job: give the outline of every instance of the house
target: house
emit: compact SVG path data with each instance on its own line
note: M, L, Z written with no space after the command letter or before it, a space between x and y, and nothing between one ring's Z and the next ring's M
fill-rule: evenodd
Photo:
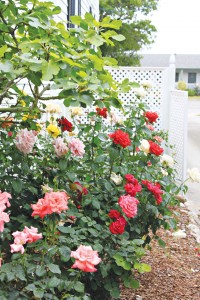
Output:
M176 77L176 84L180 81L184 81L187 85L188 90L189 89L193 89L199 85L200 85L200 54L175 54ZM170 54L141 54L142 57L140 62L140 66L143 67L167 67L169 66Z
M58 15L57 20L59 20L69 22L70 20L70 16L75 16L73 15L82 16L82 18L85 14L87 12L91 13L94 17L94 18L98 20L99 18L99 0L53 0L54 4L60 6L62 11L61 14ZM73 25L69 23L68 22L68 27L73 27ZM49 0L45 0L47 1Z

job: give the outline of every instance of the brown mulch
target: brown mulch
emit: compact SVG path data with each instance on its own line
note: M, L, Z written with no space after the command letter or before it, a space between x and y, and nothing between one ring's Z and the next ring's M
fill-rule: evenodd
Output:
M178 228L182 230L184 229L187 235L186 238L174 238L169 231L159 230L158 234L160 238L165 241L166 245L165 248L161 248L155 240L152 244L152 249L147 251L147 255L143 258L143 262L150 264L152 269L151 272L142 274L136 273L134 277L140 281L140 288L135 290L122 287L120 300L200 300L200 257L195 249L200 247L197 243L195 238L186 226L191 223L187 208L185 207L177 209L180 214L179 219Z

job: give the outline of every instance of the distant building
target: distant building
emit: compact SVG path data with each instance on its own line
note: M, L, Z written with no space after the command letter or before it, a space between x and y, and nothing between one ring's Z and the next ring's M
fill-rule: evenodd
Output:
M200 54L175 54L176 76L176 83L180 81L184 81L189 89L193 89L194 88L198 85L200 86ZM169 65L170 54L141 54L142 58L140 62L140 66L143 67L168 67Z
M62 10L62 12L59 16L58 14L58 19L68 22L70 21L70 16L74 16L74 15L83 17L87 11L88 12L91 13L94 17L94 18L98 20L99 18L99 0L53 0L54 4L60 6ZM72 27L74 26L68 23L68 27ZM47 1L49 0L44 0Z

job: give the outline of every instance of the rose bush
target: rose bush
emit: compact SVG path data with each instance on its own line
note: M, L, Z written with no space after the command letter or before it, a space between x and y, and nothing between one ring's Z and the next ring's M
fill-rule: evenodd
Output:
M0 101L7 101L7 107L0 107L2 115L0 130L1 137L0 144L0 192L0 280L1 284L0 299L83 299L81 300L120 298L119 284L123 283L127 287L136 288L140 285L134 278L134 270L141 272L150 271L150 266L140 262L146 247L154 237L163 246L164 242L155 234L161 226L166 229L175 228L176 224L171 207L180 204L175 196L180 190L176 182L176 173L171 159L164 154L167 145L167 134L149 127L150 123L155 123L158 117L157 113L149 110L142 101L148 90L147 85L140 89L139 85L125 80L120 85L115 82L104 66L116 64L116 60L102 57L98 47L101 43L113 44L112 38L122 41L123 37L114 31L120 27L120 21L106 18L100 23L87 13L85 19L78 17L72 17L72 22L79 27L66 30L62 23L57 23L52 19L52 15L59 13L60 9L49 2L39 2L24 0L18 0L16 5L12 2L0 4L3 17L1 48L1 73L2 77ZM119 99L118 93L129 91L131 87L136 87L135 92L137 99L131 106L124 106ZM71 115L63 116L58 104L40 102L55 99L63 100ZM18 82L26 77L29 88L28 94L18 88ZM47 90L59 91L56 96L45 96ZM10 100L15 100L15 104L8 106Z

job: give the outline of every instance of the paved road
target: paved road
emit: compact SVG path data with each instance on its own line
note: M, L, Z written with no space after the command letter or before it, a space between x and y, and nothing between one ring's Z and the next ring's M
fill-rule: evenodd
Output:
M188 104L188 131L187 154L187 169L196 168L200 169L200 100L191 100ZM186 196L187 198L187 204L192 214L194 219L198 225L199 229L200 229L200 183L195 183L187 182L188 188L188 192ZM198 240L200 240L200 230L196 233L199 238Z

